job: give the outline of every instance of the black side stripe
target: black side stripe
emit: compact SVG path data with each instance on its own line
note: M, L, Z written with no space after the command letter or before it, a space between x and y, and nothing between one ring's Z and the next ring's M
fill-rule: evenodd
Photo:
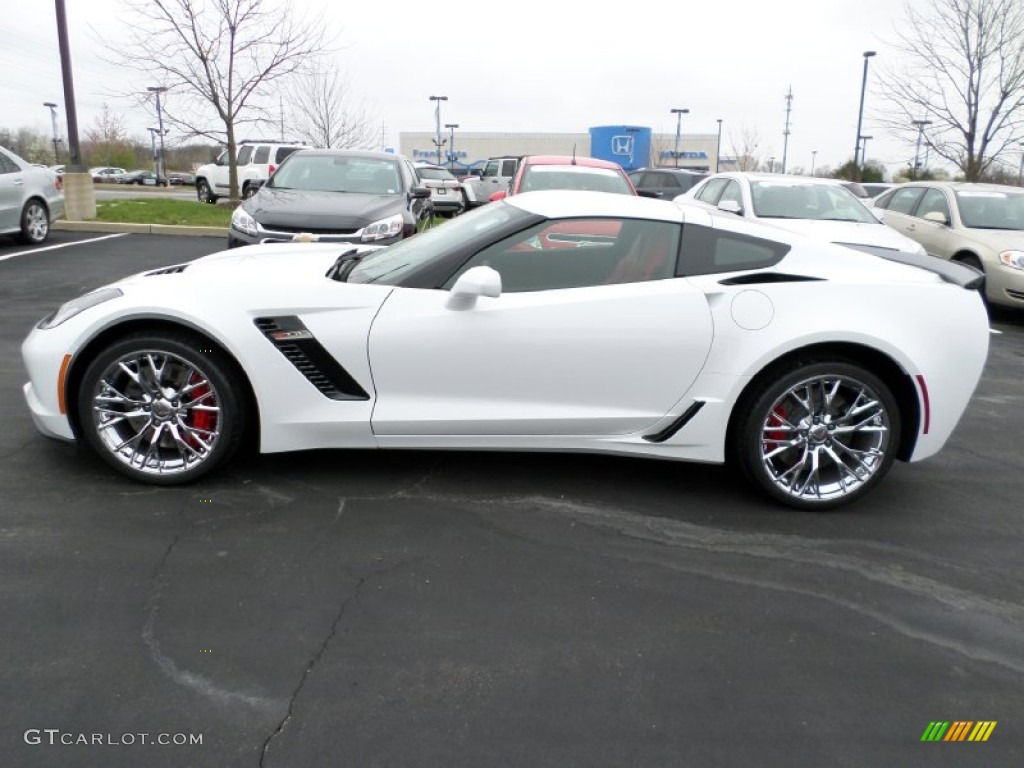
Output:
M336 400L369 400L369 395L359 384L328 352L296 316L255 318L254 323L284 356L326 397Z
M663 429L655 434L650 435L646 435L642 438L648 441L658 443L666 441L674 435L686 425L702 408L706 403L703 401L695 401L678 417Z

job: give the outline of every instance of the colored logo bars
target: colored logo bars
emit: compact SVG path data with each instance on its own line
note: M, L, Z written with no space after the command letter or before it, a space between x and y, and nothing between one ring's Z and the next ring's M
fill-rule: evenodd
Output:
M983 742L988 740L997 723L996 721L934 721L929 723L921 738L921 742L952 741L960 742L965 741Z

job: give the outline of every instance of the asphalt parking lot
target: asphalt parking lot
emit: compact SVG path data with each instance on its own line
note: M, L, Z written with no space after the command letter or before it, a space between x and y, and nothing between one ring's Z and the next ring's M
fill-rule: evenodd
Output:
M223 248L223 239L57 233L35 251L0 239L0 763L13 766L933 766L1011 766L1024 762L1024 452L1024 315L998 314L985 378L951 443L937 457L916 465L897 464L883 484L861 505L817 516L787 511L745 491L721 468L591 456L331 451L243 458L198 486L162 489L133 484L84 452L37 435L22 401L20 343L34 322L63 301L124 274L188 260ZM921 743L930 721L997 721L986 743Z

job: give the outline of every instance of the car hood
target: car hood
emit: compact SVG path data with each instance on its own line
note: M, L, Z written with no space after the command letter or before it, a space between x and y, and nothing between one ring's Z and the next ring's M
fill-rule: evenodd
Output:
M888 226L880 223L872 223L802 219L758 219L763 223L771 224L785 230L798 233L817 241L842 244L865 245L917 253L921 251L920 245Z
M258 194L243 204L243 209L265 228L283 227L316 230L358 230L375 221L402 212L404 205L403 196L337 192L318 192L262 187Z

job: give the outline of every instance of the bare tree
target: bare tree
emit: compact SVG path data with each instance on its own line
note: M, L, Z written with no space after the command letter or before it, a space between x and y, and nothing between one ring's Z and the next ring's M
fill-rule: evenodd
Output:
M326 38L322 22L296 18L287 0L124 0L129 9L129 40L120 39L109 47L118 63L150 77L145 87L166 87L164 118L186 135L208 137L226 144L230 161L230 197L238 199L236 156L238 130L246 125L270 123L271 85L301 68L305 62L323 52Z
M921 10L906 6L907 27L897 33L895 63L881 66L879 78L887 109L878 119L912 145L919 137L916 121L930 121L924 133L925 141L936 153L958 167L969 182L979 180L994 161L1021 138L1024 131L1024 4L1019 0L932 0L931 5Z
M348 78L334 66L329 65L324 68L301 72L294 78L294 100L290 105L292 129L300 140L317 147L350 149L374 147L380 142L376 118L370 115L363 102L356 103L351 94Z
M738 144L730 131L729 138L732 154L735 159L735 170L742 171L756 171L761 165L761 161L757 151L760 140L757 129L744 125L741 130L740 138Z

